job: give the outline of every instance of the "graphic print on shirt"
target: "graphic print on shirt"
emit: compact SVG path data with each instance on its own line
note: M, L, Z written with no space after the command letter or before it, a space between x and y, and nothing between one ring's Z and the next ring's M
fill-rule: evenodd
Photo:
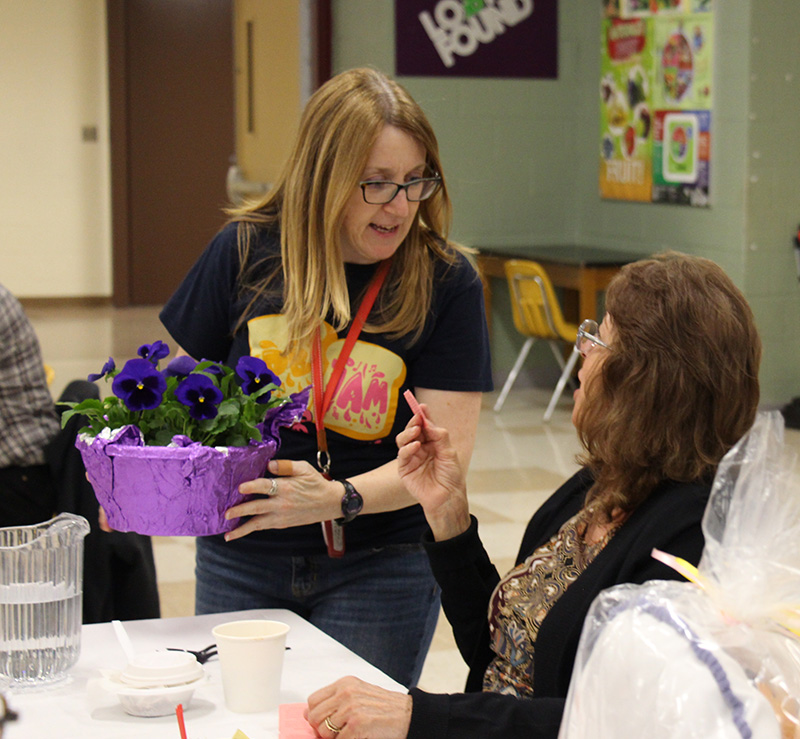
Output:
M350 438L369 441L385 438L391 431L397 410L400 392L407 373L405 364L399 356L385 348L369 342L358 340L353 348L336 392L325 416L325 427ZM248 323L250 354L263 359L282 381L281 394L295 393L312 384L312 372L310 352L304 349L289 358L280 354L288 342L287 324L284 315L275 314L253 318ZM329 324L323 322L321 334L324 380L326 387L344 343ZM313 414L313 401L308 410Z

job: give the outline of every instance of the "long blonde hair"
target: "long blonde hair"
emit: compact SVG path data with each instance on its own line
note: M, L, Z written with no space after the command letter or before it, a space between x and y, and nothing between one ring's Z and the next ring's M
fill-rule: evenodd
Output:
M288 321L289 353L307 344L321 320L332 313L335 330L342 330L351 320L350 302L340 244L347 203L363 174L371 148L385 125L395 126L408 134L424 148L428 173L442 176L442 185L434 195L421 203L408 235L395 254L391 270L378 301L378 310L364 328L365 332L386 333L395 338L406 335L412 339L420 335L431 303L435 259L453 263L457 251L468 251L447 241L451 215L451 205L442 171L436 137L422 109L400 85L374 69L358 68L337 75L317 90L305 107L293 150L275 186L261 201L228 211L232 222L237 222L241 288L252 296L239 323L244 321L253 304L275 284L280 269L283 277L283 312ZM247 266L258 227L281 228L281 265L256 278L250 278Z

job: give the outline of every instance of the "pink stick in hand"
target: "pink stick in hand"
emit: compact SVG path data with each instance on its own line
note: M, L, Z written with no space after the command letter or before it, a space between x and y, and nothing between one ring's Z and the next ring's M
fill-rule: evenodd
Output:
M410 389L405 391L404 396L410 408L415 415L421 415L423 429L428 427L428 420L422 410L418 402Z
M424 419L424 415L418 402L410 389L405 391L404 396L410 408L415 415L418 414L422 415Z

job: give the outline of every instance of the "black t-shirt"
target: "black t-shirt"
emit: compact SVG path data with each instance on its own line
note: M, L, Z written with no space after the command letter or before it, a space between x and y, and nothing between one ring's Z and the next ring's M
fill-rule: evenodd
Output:
M470 392L491 390L491 368L481 283L473 267L460 254L455 264L436 263L432 306L420 339L409 345L408 339L392 340L383 335L363 332L353 350L325 420L333 478L345 478L366 472L394 459L397 454L395 437L413 415L402 396L406 389L422 388ZM310 356L302 353L290 361L280 353L286 344L286 326L279 286L249 311L246 324L235 333L235 328L250 299L239 291L236 225L228 225L211 242L160 314L162 322L179 345L195 358L216 360L234 366L242 355L260 356L282 380L282 393L296 392L311 384ZM347 547L353 549L418 541L425 523L419 505L397 511L359 516L347 526ZM326 552L319 524L259 532L228 544L298 555ZM305 423L305 431L282 429L278 457L315 463L317 447L313 420ZM345 264L353 316L377 265ZM280 258L279 234L261 229L249 262L275 266ZM322 349L326 383L350 326L338 335L327 321L322 327Z

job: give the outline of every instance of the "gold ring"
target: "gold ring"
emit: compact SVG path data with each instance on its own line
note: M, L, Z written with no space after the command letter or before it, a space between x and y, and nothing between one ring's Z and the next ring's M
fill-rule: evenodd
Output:
M330 721L330 716L325 718L324 723L327 729L331 731L332 733L336 734L340 733L342 729Z
M272 478L271 485L268 494L269 496L273 496L276 495L277 491L278 484L276 478Z

